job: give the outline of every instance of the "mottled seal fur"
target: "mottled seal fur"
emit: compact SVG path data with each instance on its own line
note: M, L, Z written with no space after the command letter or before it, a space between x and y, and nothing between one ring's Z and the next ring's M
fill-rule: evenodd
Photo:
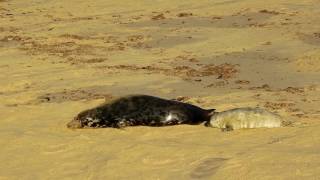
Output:
M280 127L282 122L282 118L278 115L274 113L269 112L269 111L258 108L251 108L248 107L244 108L238 108L225 111L221 112L216 112L211 116L210 121L209 121L204 125L212 127L220 128L223 130L232 130L246 128L269 128Z
M86 110L78 114L71 122L67 124L67 127L72 128L82 128L86 127L99 128L110 127L119 128L129 126L161 126L181 124L199 124L209 120L215 109L206 110L193 105L172 100L168 100L152 96L144 95L131 95L129 96L121 97L110 102L101 105L92 109Z

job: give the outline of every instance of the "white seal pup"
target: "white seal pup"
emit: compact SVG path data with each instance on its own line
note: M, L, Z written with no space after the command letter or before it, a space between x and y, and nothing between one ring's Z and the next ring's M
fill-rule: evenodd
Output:
M269 111L258 108L253 108L247 107L245 108L238 108L225 111L221 112L216 112L212 115L210 119L205 125L211 127L220 128L224 131L226 131L245 128L268 128L281 127L282 122L282 118L278 115Z

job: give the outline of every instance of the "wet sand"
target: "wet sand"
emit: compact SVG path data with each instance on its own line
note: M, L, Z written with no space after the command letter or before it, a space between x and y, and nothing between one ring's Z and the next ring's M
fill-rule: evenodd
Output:
M0 163L0 179L174 179L318 179L320 175L320 109L320 4L315 0L272 0L268 1L222 0L197 2L188 0L140 1L74 1L0 0ZM244 106L259 107L281 114L291 125L283 128L241 130L226 132L200 125L183 125L157 128L147 127L130 127L123 130L111 129L94 129L72 130L66 128L66 124L79 112L113 98L129 94L146 94L169 98L174 98L206 108L214 108L220 111Z

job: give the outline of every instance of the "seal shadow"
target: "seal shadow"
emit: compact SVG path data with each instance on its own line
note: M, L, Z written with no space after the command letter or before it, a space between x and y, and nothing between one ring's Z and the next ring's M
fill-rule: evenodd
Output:
M223 158L208 158L204 160L190 173L190 177L195 179L199 179L209 177L215 174L218 170L225 162L225 161L229 159Z

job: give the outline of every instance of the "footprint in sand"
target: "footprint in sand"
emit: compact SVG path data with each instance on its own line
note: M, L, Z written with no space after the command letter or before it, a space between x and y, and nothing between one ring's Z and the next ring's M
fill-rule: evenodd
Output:
M59 144L57 145L52 145L47 147L43 152L43 154L54 154L68 151L72 149L72 147L70 145L66 144Z
M208 158L204 160L190 173L190 177L192 178L199 179L209 177L216 173L219 168L219 167L223 165L227 159L223 158Z

